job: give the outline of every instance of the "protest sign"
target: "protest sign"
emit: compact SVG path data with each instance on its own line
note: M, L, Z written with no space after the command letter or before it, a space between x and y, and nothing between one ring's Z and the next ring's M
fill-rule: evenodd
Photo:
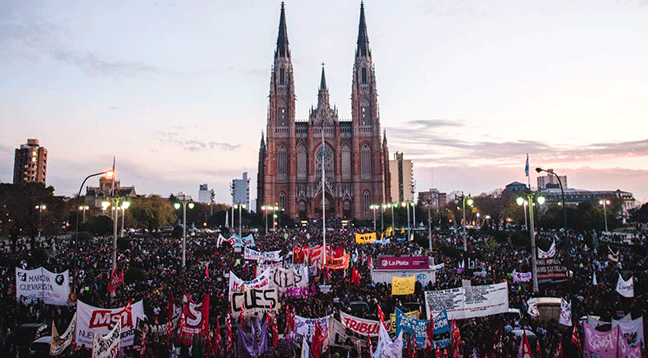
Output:
M415 290L416 276L412 276L404 278L396 277L392 277L392 295L404 295L413 294Z
M54 323L53 324L52 335L50 343L50 355L55 356L59 355L73 342L74 338L74 333L76 329L76 312L73 316L71 321L63 335L59 335L55 328Z
M231 305L231 316L238 319L243 308L245 316L250 316L256 313L260 314L264 312L277 310L278 298L277 289L271 288L259 289L254 288L241 292L236 292L232 293L230 301Z
M311 342L315 331L315 326L318 322L324 331L328 327L329 321L332 315L327 316L319 318L308 318L297 315L295 315L295 332L300 335L306 336L308 341Z
M420 315L420 311L418 310L414 310L416 311L412 311L404 313L407 316L412 318L419 319ZM391 322L390 331L395 331L396 329L396 316L393 312L390 315Z
M249 281L244 281L236 276L233 272L230 271L229 276L229 296L231 297L233 293L242 291L253 288L258 289L272 288L273 286L272 272L271 269L266 269L262 274L258 276L254 279Z
M112 309L94 307L77 300L77 310L76 337L75 344L79 347L83 345L90 348L93 344L95 335L106 335L119 321L121 325L121 347L133 346L137 318L145 321L145 316L143 308L143 301L139 301L131 305L124 307Z
M67 305L68 297L70 292L69 275L67 270L62 273L54 273L49 271L44 268L39 268L31 270L26 270L16 267L16 300L20 303L22 298L26 299L27 303L34 302L41 300L46 304L57 305Z
M263 261L273 261L277 262L282 260L281 255L280 257L281 250L274 251L268 252L261 252L245 247L244 252L244 259L248 260Z
M185 324L183 325L181 334L185 337L200 334L208 330L209 318L209 294L205 295L202 301L198 303L193 302L190 297L185 294L183 297L183 314L185 318Z
M403 331L408 331L415 340L417 344L419 349L422 349L424 344L427 333L426 329L428 324L428 320L420 320L413 318L409 317L403 313L399 308L395 308L396 324L396 334L401 335Z
M289 289L302 288L308 289L308 267L301 265L299 266L286 269L280 268L272 268L271 271L273 287L277 288L279 296L284 295ZM290 290L294 292L301 290Z
M363 319L358 317L352 316L343 312L340 312L340 316L341 322L345 327L361 335L373 337L378 336L380 322L375 320L371 320ZM391 324L388 320L384 325L385 329L389 329Z
M627 280L623 280L622 276L619 274L617 283L616 290L619 294L627 298L631 298L634 297L634 288L633 277L631 277Z
M107 335L103 336L98 334L94 336L93 346L92 351L92 358L116 358L118 355L120 347L120 341L121 321L118 320L115 326Z
M428 316L428 320L431 314L436 314L446 308L449 320L465 319L469 318L480 317L507 312L508 310L508 295L507 282L497 284L461 287L443 290L433 291L426 291L425 294Z
M329 321L328 330L328 341L324 344L333 347L340 347L348 349L351 349L359 347L368 347L368 340L366 336L357 333L347 328L339 321L331 316Z
M362 244L371 243L376 240L376 233L367 233L363 234L357 233L355 235L356 244Z
M348 252L347 254L341 257L335 258L331 257L327 257L327 268L331 270L335 270L346 269L349 267L350 255Z
M620 330L620 335L619 339L625 340L629 346L634 347L641 345L643 345L644 339L644 334L643 317L632 320L630 314L620 320L612 320L612 327L619 326Z

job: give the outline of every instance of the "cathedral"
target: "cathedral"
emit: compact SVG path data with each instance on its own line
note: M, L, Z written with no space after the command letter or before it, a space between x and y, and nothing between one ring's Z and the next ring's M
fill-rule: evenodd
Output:
M295 220L326 217L330 218L367 220L373 217L371 205L391 203L390 190L387 140L380 127L376 81L369 43L363 3L360 8L360 16L352 79L351 110L352 120L339 119L337 109L329 104L329 93L323 66L318 92L317 106L310 109L308 119L296 119L294 77L291 53L289 45L284 5L282 2L277 41L270 81L269 101L266 134L262 136L259 154L257 212L262 212L262 206L277 206Z

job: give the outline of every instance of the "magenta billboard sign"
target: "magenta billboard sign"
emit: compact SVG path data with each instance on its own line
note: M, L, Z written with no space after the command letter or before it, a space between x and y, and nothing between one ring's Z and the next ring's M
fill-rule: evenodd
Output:
M378 269L394 270L413 269L429 269L430 266L429 261L429 257L406 257L384 256L378 256Z

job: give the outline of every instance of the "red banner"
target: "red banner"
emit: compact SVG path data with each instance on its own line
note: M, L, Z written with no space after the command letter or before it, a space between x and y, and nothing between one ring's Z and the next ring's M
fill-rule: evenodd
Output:
M415 269L429 269L430 266L429 257L405 257L383 256L378 256L378 268L381 269L392 270Z

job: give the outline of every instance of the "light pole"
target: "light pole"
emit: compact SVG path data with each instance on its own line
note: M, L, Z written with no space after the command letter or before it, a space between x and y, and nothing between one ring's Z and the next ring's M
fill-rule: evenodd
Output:
M374 232L376 232L376 209L380 207L380 205L370 205L370 209L374 210L373 211L373 224Z
M523 206L524 210L524 214L525 226L526 229L529 229L527 222L527 209L526 211L527 205L530 203L526 199L522 197L518 197L516 200L516 201L519 206Z
M468 197L464 196L463 191L461 196L462 202L462 218L463 240L463 248L465 253L467 250L467 242L466 225L465 220L466 222L465 209L467 203L470 207L472 206L474 202L470 195L470 193Z
M46 205L42 204L35 206L35 209L39 210L38 223L37 227L38 233L38 237L40 240L41 234L41 219L42 211L46 209Z
M395 208L398 204L396 203L394 203L389 206L391 206L391 210L392 228L392 232L395 233L395 229L394 212L394 206Z
M121 235L120 235L122 239L124 236L124 230L125 214L125 210L129 208L130 204L130 202L128 201L124 201L121 206L122 214L122 215Z
M401 206L406 207L407 219L407 224L408 236L407 240L408 242L411 238L411 229L410 220L409 209L410 203L408 202L403 202Z
M239 237L242 238L242 227L241 212L242 208L244 208L247 206L244 204L237 204L233 206L235 207L233 208L238 208L239 214Z
M432 243L431 224L431 211L430 213L431 206L431 202L427 202L425 206L427 207L428 211L428 233L429 247L429 251L433 250L432 249Z
M384 212L387 208L387 204L384 204L384 202L381 206L381 233L384 233Z
M186 210L187 204L191 210L195 206L190 196L183 193L179 193L175 196L179 201L174 204L175 209L179 209L181 205L183 209L183 231L182 252L182 268L185 269L186 259Z
M606 209L607 205L609 205L612 203L608 200L601 200L600 199L599 204L603 205L604 211L604 218L605 228L605 232L608 232L607 213Z
M90 206L84 205L80 206L79 207L79 211L82 211L83 214L82 221L84 224L86 220L85 217L85 211L90 208L88 207Z
M268 215L266 211L269 208L265 206L262 206L261 208L264 214L265 230L265 234L269 233L268 232L268 228L267 217Z
M553 175L557 178L561 191L561 195L563 211L564 223L564 228L565 234L567 237L567 226L566 207L565 202L564 189L561 181L559 176L555 173L553 169L548 169L546 170L539 167L535 169L537 173L544 172L546 172Z
M538 285L537 270L537 254L535 238L534 217L533 211L534 201L541 205L545 202L545 198L537 193L531 192L527 192L525 196L529 204L529 218L530 228L531 250L532 266L532 270L533 292L536 293L539 291ZM524 198L518 198L517 201L520 202L520 199L525 200Z
M73 269L74 273L73 280L74 297L76 297L76 293L77 273L76 275L78 256L78 216L79 210L76 213L75 227L74 246L74 254ZM97 176L103 175L110 180L114 175L114 171L109 170L102 172L96 173L89 175L83 180L78 193L77 198L77 205L79 205L80 199L80 195L85 183L89 178Z

